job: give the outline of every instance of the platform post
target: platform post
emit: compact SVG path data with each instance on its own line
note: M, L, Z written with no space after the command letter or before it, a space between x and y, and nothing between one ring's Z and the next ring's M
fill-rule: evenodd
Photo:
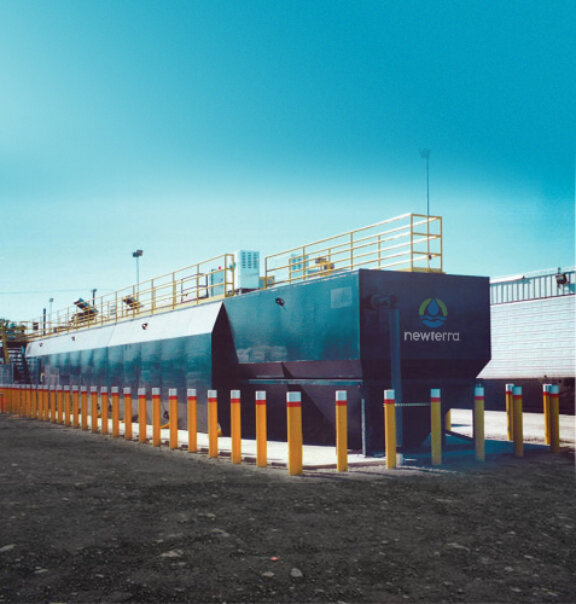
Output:
M386 466L388 469L392 469L396 468L397 449L396 426L396 414L395 391L392 389L384 391L384 412L385 434L385 444Z
M241 407L240 390L232 390L230 394L230 411L231 433L231 460L233 464L237 464L241 463Z
M475 459L478 461L485 461L485 407L484 388L481 386L476 386L474 394L474 405L473 426L473 430L475 449Z
M209 458L218 458L218 413L217 390L208 390L208 428L209 450Z
M170 449L178 449L178 404L177 389L171 388L169 391L169 445Z
M188 452L197 452L198 448L197 441L197 394L196 389L191 389L187 389L187 413L188 435Z
M559 413L559 385L552 385L550 393L550 447L552 453L559 453L560 449L560 436Z
M523 430L522 387L515 386L513 390L513 418L514 440L514 457L524 457Z
M510 442L514 439L514 433L513 424L514 420L513 405L513 394L514 384L510 383L505 385L505 400L506 406L507 428L507 437Z
M147 439L147 435L146 400L146 389L141 387L142 388L138 388L138 441L141 443L146 443Z
M124 437L127 440L132 440L133 433L132 426L132 404L131 387L124 387L123 393L124 403L124 422L125 426Z
M98 432L98 390L97 386L91 386L90 390L91 406L91 430L94 434Z
M119 389L116 385L111 388L111 396L112 418L112 437L116 439L119 435L119 425L120 421L119 414Z
M286 405L287 407L287 429L288 451L288 470L290 475L298 475L303 473L303 448L302 425L301 400L301 392L288 392Z
M100 388L101 404L101 432L103 435L107 435L109 431L109 407L108 388L104 386Z
M256 435L257 447L257 467L267 467L267 410L266 391L257 391L255 395Z
M154 387L152 390L152 433L153 431L152 443L154 447L161 447L161 401L160 388Z
M348 428L347 391L336 391L335 398L336 430L336 442L337 470L340 472L348 471Z
M550 445L551 443L551 427L550 423L551 417L550 408L550 400L551 384L543 384L543 414L544 422L545 440L545 444Z
M442 423L441 400L441 393L440 389L431 389L430 394L430 399L431 403L430 407L431 431L431 461L432 465L442 465Z

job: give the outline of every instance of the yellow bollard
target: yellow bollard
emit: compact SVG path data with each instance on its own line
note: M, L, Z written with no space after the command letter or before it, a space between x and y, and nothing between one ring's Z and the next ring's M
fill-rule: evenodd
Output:
M287 392L287 429L288 451L288 469L290 475L297 475L302 474L303 468L303 448L302 425L301 396L301 392Z
M66 384L63 388L64 392L63 391L64 407L64 425L69 426L71 422L71 418L70 411L71 413L70 397L70 386Z
M559 453L560 449L560 436L559 413L559 385L552 385L550 392L550 448L552 453Z
M208 427L209 449L209 457L214 458L218 457L218 428L217 405L217 390L209 390L207 395L208 401Z
M231 390L230 407L231 435L231 460L233 464L237 464L241 463L241 407L240 390Z
M147 439L147 432L146 409L146 388L138 388L138 441L141 443L145 443Z
M431 401L431 461L432 465L441 465L442 461L442 430L441 421L442 417L441 408L441 393L440 389L433 389L430 391Z
M170 449L178 449L178 402L177 389L173 388L169 390L169 445Z
M98 388L95 386L90 386L90 393L91 407L90 416L91 430L93 433L97 433L99 428L98 421L99 412L98 397Z
M37 391L37 387L38 386L34 385L32 387L31 385L32 407L32 417L35 419L39 418L38 417L38 406Z
M73 427L78 428L79 426L79 387L75 385L72 388L72 423Z
M335 398L336 428L336 444L337 470L341 472L348 471L348 425L347 402L347 391L336 391Z
M551 384L543 384L543 410L544 424L545 440L545 444L550 445L551 443L551 429L550 422L551 418L550 409L550 398Z
M152 388L152 428L153 434L152 443L154 447L161 447L161 397L159 388Z
M111 396L112 418L112 437L115 438L119 437L119 426L120 422L119 403L119 388L114 385L111 389Z
M88 391L86 386L80 386L80 404L81 410L80 408L81 420L81 430L88 430Z
M257 391L255 394L255 405L256 427L257 463L258 467L267 467L267 414L266 391Z
M103 435L107 435L109 431L109 409L108 390L106 386L100 388L101 402L101 417L102 421L101 426L101 432Z
M132 406L131 387L125 387L123 391L124 397L124 421L125 427L124 436L126 440L132 440L133 433L132 430Z
M51 422L56 424L57 420L57 391L55 386L50 386L49 393L50 391L51 409Z
M510 442L514 439L514 433L513 424L514 420L513 405L513 391L514 385L510 383L505 385L505 398L506 406L507 428L507 437Z
M188 452L197 452L198 447L197 444L197 394L195 389L187 389L187 414L188 436Z
M63 388L60 384L56 387L57 409L57 423L62 424L64 421L63 395Z
M384 392L384 409L385 431L385 447L386 465L388 469L392 469L396 468L397 460L396 414L395 391L391 389Z
M523 432L522 388L516 385L513 390L513 420L514 438L513 436L514 444L514 456L519 457L524 457Z
M485 408L484 388L481 386L476 386L474 395L473 433L475 446L475 459L478 461L485 461L485 428L484 424Z

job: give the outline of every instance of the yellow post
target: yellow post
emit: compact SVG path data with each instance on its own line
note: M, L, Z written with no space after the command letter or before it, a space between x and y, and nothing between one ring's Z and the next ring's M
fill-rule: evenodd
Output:
M64 407L64 425L69 426L71 422L70 419L71 406L70 405L70 386L66 384L63 388L64 392L63 391Z
M81 402L80 400L81 411L80 409L81 417L81 430L88 430L88 391L86 386L81 386L80 391L80 396Z
M217 405L217 390L208 390L208 427L209 449L209 457L214 458L218 457L218 428Z
M303 473L303 447L302 424L301 397L301 392L287 392L287 429L288 451L288 469L290 475L298 475Z
M146 388L138 388L138 441L141 443L145 443L147 439L146 402Z
M132 406L131 387L125 387L123 391L124 399L124 421L125 427L124 436L126 440L132 440Z
M98 421L99 410L98 405L98 388L95 386L91 386L90 389L91 411L91 430L93 433L97 433L99 428Z
M474 400L473 431L475 447L475 459L478 461L485 461L485 428L484 424L485 408L484 388L480 386L475 387Z
M519 457L524 457L523 432L522 388L516 385L513 390L513 409L514 449L514 456Z
M101 431L103 435L107 435L109 431L109 408L108 391L107 387L101 387L100 391L101 399L101 416L102 422L101 427Z
M550 411L550 445L552 453L559 453L560 449L560 436L559 413L559 385L552 385L551 388Z
M152 388L152 421L153 439L152 439L154 447L161 447L161 397L159 388Z
M441 421L442 417L441 408L441 393L440 389L431 389L430 393L431 399L431 461L432 465L442 465L442 430Z
M231 433L231 459L232 463L237 464L241 463L241 409L240 390L231 390L230 409Z
M116 439L119 435L119 425L120 421L119 404L119 388L114 385L111 389L111 393L112 421L112 437Z
M514 385L510 383L505 385L506 416L507 418L507 434L508 440L512 441L514 438L514 431L513 424L514 420L513 405L513 393Z
M267 467L267 414L266 391L257 391L255 394L255 405L256 427L257 460L257 467Z
M385 447L386 465L388 469L392 469L396 468L397 458L396 416L395 392L396 391L392 390L385 390L384 395Z
M63 391L63 387L59 384L56 389L57 403L57 423L62 424L64 421L64 410Z
M543 410L544 424L545 440L545 444L550 445L551 443L551 427L550 422L551 418L550 409L550 398L551 384L543 384Z
M79 387L75 385L72 388L72 423L73 427L78 428L79 426Z
M57 420L57 392L55 386L50 386L51 411L51 422L56 424Z
M335 397L336 429L336 445L337 467L337 471L341 472L348 471L348 425L347 402L347 391L336 391Z
M178 449L178 402L177 389L173 388L169 390L169 443L170 449Z
M187 414L188 436L188 452L197 452L197 394L195 389L187 389Z

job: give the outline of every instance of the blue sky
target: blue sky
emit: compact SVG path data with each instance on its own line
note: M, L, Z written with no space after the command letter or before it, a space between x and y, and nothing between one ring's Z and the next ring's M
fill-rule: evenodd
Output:
M222 253L246 247L268 254L408 212L424 212L426 205L425 165L418 150L431 148L430 175L431 212L444 216L446 272L495 276L574 264L574 207L576 74L576 8L572 0L508 1L170 0L2 0L0 8L0 205L3 228L0 234L0 316L22 321L39 315L53 296L55 311L95 288L102 294L135 282L134 249L142 248L141 278L151 278Z

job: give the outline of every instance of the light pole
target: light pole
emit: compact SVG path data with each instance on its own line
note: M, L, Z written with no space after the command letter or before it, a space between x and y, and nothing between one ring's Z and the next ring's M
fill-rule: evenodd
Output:
M430 149L422 149L420 152L421 157L426 160L426 181L427 203L427 216L431 215L430 214L430 206L429 183L429 163L431 151Z
M140 282L139 273L139 259L143 254L143 250L139 249L132 253L132 255L136 260L136 266L137 282L137 286L139 286L139 280Z

